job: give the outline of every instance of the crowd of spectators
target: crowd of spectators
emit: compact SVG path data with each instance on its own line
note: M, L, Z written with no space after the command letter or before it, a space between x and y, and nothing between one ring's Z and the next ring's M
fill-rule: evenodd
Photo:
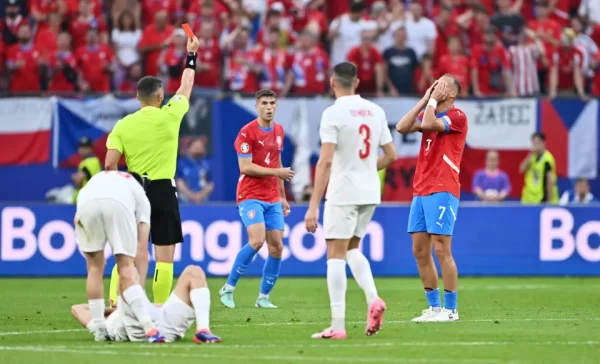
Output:
M600 0L387 0L104 0L4 0L5 7L0 26L0 89L12 93L135 92L135 82L145 74L163 76L168 91L176 90L184 59L186 38L179 25L188 22L200 38L196 84L200 90L252 93L261 88L272 88L282 95L321 95L327 92L329 69L345 59L354 62L359 69L360 93L381 96L409 95L423 92L439 75L447 72L455 75L473 97L502 97L575 95L583 99L600 94Z

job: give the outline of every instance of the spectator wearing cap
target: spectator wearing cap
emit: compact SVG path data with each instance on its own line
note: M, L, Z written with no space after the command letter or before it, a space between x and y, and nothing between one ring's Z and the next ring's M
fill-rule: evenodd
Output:
M346 60L347 56L351 49L361 44L361 34L366 24L366 20L364 19L366 7L362 0L350 0L350 11L336 18L330 23L328 35L328 39L332 42L331 51L331 62L330 66L332 67Z
M415 72L419 64L415 51L407 46L407 40L406 29L401 25L394 33L395 45L385 50L383 54L387 69L387 87L391 96L415 94L415 84L413 81L415 77Z
M99 158L94 153L92 140L88 137L82 137L79 142L78 153L81 159L80 163L79 163L77 172L72 175L71 179L76 188L75 194L73 199L73 203L77 203L77 198L80 191L89 181L94 175L102 171L102 167Z
M559 205L584 205L592 203L599 203L598 199L590 192L590 188L589 181L585 178L579 178L575 180L573 189L568 190L563 193L559 201Z
M142 36L142 32L139 27L133 12L124 9L118 17L116 25L112 31L112 44L117 66L115 74L115 87L120 88L121 81L125 78L129 68L134 65L140 63L140 56L138 50L138 45Z
M113 61L114 57L111 49L106 43L100 43L100 38L96 29L91 28L87 30L86 45L80 48L76 51L76 55L78 62L78 66L81 71L80 89L85 92L89 92L106 93L110 92L110 82L111 76L114 71Z
M385 67L383 57L379 51L374 45L376 30L376 24L372 22L371 27L367 28L361 32L361 41L360 45L355 47L350 50L347 57L347 61L354 63L357 68L357 74L360 81L356 92L360 94L374 94L378 97L384 97L385 75Z
M78 16L72 19L69 25L69 31L73 38L73 47L76 49L85 45L87 34L89 29L94 29L98 33L100 42L107 43L108 39L107 27L102 17L94 15L93 10L93 3L89 0L79 0L79 9Z
M435 23L423 15L423 6L418 2L413 2L410 6L410 13L407 17L405 24L407 35L407 45L414 50L419 60L422 58L425 53L430 53L433 57L436 53L435 46L436 39L438 36Z
M23 0L6 0L4 12L5 16L0 25L0 30L2 33L2 39L5 45L9 47L20 42L17 35L19 27L25 23L29 23L29 19L22 15L23 7Z
M521 30L525 24L524 18L519 12L518 10L513 7L510 0L497 0L497 6L498 10L491 18L491 24L495 26L501 34L501 40L505 46L516 43L517 35L520 34Z
M49 87L49 91L53 93L73 92L77 90L78 77L79 71L77 59L71 47L71 38L70 34L66 32L63 32L58 35L57 45L58 43L58 49L51 54L50 58Z
M537 37L536 33L530 29L525 28L519 36L516 44L509 47L508 51L509 57L512 67L512 79L511 96L516 97L533 97L538 96L541 88L538 76L538 64L548 64L547 55L543 44Z
M142 53L144 58L145 74L154 76L158 75L158 62L161 52L170 45L170 38L175 29L168 23L168 14L164 9L155 14L154 23L149 24L145 27L138 45L139 52Z
M536 19L530 21L527 26L536 33L536 38L540 40L544 46L546 55L552 55L557 51L560 44L561 32L561 27L558 22L550 18L551 9L547 0L538 0L535 5ZM547 94L548 75L549 69L549 64L540 60L538 63L538 79L540 80L541 94Z
M497 96L505 92L509 92L512 86L511 77L511 66L508 54L497 38L497 29L493 26L488 26L484 32L483 43L474 45L471 50L470 65L471 70L470 78L474 96L478 97L493 96Z
M214 185L211 178L210 166L206 158L206 148L203 138L196 138L189 143L185 155L179 157L177 162L176 181L179 199L182 203L199 204L207 202L214 189Z
M327 89L328 83L329 58L327 54L322 48L318 46L318 38L315 32L307 29L301 33L295 45L292 55L292 59L291 72L288 73L288 78L281 94L285 97L291 90L296 95L304 96L309 95L324 95Z
M448 53L437 57L438 61L436 65L437 71L440 77L445 74L452 74L461 85L467 90L471 80L470 73L470 64L469 60L465 55L459 36L450 36L448 39Z
M9 90L14 93L40 92L41 88L40 78L42 66L45 62L40 51L33 41L32 36L32 26L27 22L20 25L17 31L18 43L8 48L6 58L6 65L9 72Z
M562 95L573 95L573 89L580 99L587 100L588 98L585 92L584 77L584 59L585 55L583 50L575 46L575 33L570 27L563 30L561 38L561 45L558 50L552 57L549 80L549 98L555 98L559 93Z
M265 45L268 43L269 33L271 29L277 29L279 33L279 45L283 47L287 47L292 44L293 44L295 40L291 33L283 29L282 12L283 8L280 3L274 3L275 7L268 10L264 26L258 31L256 39L258 44ZM278 7L275 5L281 5Z
M456 20L457 25L465 32L467 41L465 45L472 48L473 46L484 42L484 31L490 24L490 15L488 8L482 5L474 5L472 9L457 17Z

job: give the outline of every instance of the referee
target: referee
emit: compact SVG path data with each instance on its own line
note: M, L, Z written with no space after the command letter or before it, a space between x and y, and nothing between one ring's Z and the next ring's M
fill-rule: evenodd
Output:
M180 125L183 117L189 109L189 101L195 79L196 53L199 47L199 40L195 37L187 42L187 56L180 87L167 104L163 107L164 93L161 80L151 76L145 76L137 83L137 97L141 104L140 110L123 118L116 123L107 140L107 153L105 163L105 170L117 170L119 160L124 154L129 172L142 182L151 205L151 240L154 245L156 263L153 282L154 303L165 303L170 294L173 278L173 263L176 244L183 242L183 235L174 177L175 177ZM141 277L146 278L148 270L148 246L140 246L135 262ZM110 300L116 302L118 282L118 274L114 268L111 278Z

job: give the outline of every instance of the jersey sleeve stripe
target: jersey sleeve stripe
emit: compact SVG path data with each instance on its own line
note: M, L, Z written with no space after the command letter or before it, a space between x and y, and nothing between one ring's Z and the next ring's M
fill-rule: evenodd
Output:
M443 121L445 127L445 131L448 132L450 131L450 125L452 124L450 118L446 115L444 116L443 116L441 120Z
M455 165L445 153L443 156L443 161L449 165L455 172L460 173L460 169Z
M238 158L251 158L252 156L252 154L238 154L240 153L237 154Z

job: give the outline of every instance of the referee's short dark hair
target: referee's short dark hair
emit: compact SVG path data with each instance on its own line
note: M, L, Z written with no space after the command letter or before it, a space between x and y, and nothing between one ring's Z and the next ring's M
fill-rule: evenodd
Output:
M145 76L138 81L137 85L137 89L138 97L142 99L146 99L156 94L158 90L162 88L162 82L159 78L152 76Z
M540 132L536 132L532 134L531 139L532 141L537 138L544 142L546 141L546 137L544 133Z
M357 78L357 67L353 63L349 62L342 62L333 67L333 77L336 82L341 88L346 89L352 89Z

